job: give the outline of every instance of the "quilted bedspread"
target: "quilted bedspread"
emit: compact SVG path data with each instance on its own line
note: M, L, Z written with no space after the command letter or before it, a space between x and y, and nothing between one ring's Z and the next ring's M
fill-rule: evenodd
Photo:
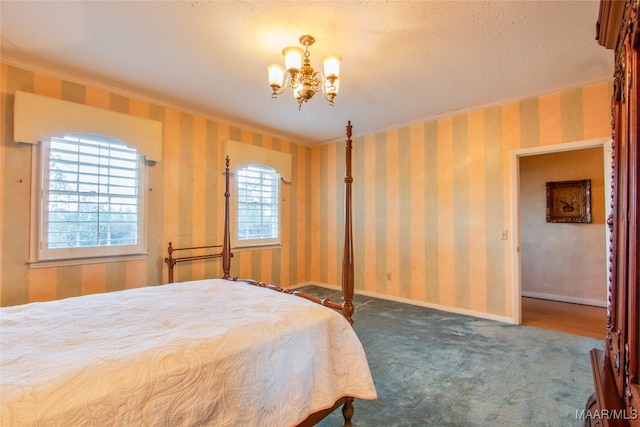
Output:
M244 284L215 279L157 286L2 308L0 312L0 331L1 425L100 426L289 426L304 420L309 413L331 406L339 397L350 396L362 399L375 399L376 393L362 345L348 322L337 312L300 298Z

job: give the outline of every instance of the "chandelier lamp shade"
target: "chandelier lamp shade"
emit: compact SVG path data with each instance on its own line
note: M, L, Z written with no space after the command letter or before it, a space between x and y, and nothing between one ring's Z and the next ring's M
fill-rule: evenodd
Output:
M271 97L275 98L290 87L297 102L300 110L303 102L307 101L320 91L324 97L333 107L334 99L338 94L340 82L340 67L341 57L337 55L328 55L323 58L324 74L314 70L310 63L310 55L309 48L315 41L314 36L304 35L299 38L300 43L304 46L304 50L298 47L287 47L282 50L285 65L273 64L268 66L269 83L273 91Z

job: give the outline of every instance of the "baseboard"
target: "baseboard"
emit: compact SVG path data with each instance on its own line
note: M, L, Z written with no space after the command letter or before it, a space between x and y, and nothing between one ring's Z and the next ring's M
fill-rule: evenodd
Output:
M540 293L534 292L523 292L521 293L522 297L527 297L548 300L562 302L593 306L602 307L607 307L606 301L602 301L591 299L551 294Z
M375 298L419 306L447 312L496 321L504 323L514 324L516 323L514 319L509 317L496 315L489 313L475 311L425 302L410 299L371 292L367 291L355 290L354 293ZM334 290L340 291L341 287L329 284L316 282L304 282L293 285L289 288L294 289L305 286L316 286Z

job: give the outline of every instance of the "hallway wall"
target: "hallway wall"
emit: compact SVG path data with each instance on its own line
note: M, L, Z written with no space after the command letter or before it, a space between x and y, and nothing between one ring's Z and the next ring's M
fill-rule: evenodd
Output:
M606 264L605 212L603 147L520 157L520 235L521 279L522 295L526 296L592 305L606 306L607 269ZM546 202L546 182L577 180L590 179L592 188L592 223L548 223L545 218Z

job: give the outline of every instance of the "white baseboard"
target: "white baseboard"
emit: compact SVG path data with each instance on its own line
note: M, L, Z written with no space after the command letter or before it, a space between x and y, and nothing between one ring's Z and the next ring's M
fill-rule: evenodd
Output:
M514 319L509 317L496 315L488 313L452 307L404 298L386 295L373 292L355 290L355 294L358 294L381 299L419 306L438 310L448 312L496 321L504 323L514 324L516 323ZM294 289L304 286L317 286L334 290L340 291L342 287L324 283L314 282L304 282L293 285L289 288ZM356 306L356 319L357 317L357 304Z
M582 298L567 296L551 294L532 292L526 292L524 291L520 294L524 297L528 297L547 300L563 302L585 305L601 307L606 307L607 305L606 301L595 300L593 299Z

